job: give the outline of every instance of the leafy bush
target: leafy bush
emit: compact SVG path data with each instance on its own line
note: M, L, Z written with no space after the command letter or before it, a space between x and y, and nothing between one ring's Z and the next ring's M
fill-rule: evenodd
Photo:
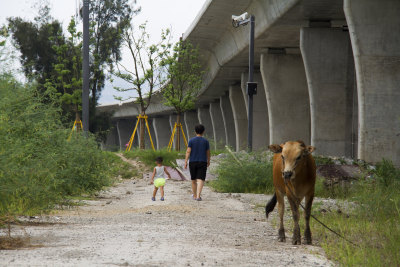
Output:
M242 152L234 154L226 154L226 157L221 159L218 166L215 171L218 178L214 181L210 182L211 187L220 192L254 193L272 193L273 191L272 168L271 155L264 152L254 152L249 154L247 153Z
M334 162L331 158L322 156L320 155L315 155L317 156L313 156L313 157L315 161L315 163L317 166L322 165L333 165L334 163Z
M125 157L128 158L133 159L137 159L139 160L149 167L154 167L155 165L155 160L158 156L163 158L163 165L170 166L172 166L176 164L176 160L178 157L178 153L179 152L175 151L168 152L166 149L153 151L154 150L144 150L137 149L126 152L124 152Z
M90 193L110 184L112 175L110 165L113 161L109 155L100 151L93 137L85 138L78 134L74 135L71 141L66 141L70 130L62 128L60 109L50 93L42 99L32 87L25 87L18 83L11 77L2 75L0 79L0 211L0 217L6 215L35 214L49 209L68 195L74 195L82 193Z

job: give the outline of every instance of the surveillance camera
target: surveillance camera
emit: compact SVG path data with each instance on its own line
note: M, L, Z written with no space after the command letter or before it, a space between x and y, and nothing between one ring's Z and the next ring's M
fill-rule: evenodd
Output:
M248 20L249 16L250 15L246 12L238 16L232 15L232 24L234 27L238 27L239 26L246 20ZM246 21L244 25L247 23Z

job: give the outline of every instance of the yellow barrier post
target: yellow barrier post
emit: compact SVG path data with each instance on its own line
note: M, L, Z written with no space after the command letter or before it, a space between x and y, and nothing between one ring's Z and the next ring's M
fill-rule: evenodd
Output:
M178 124L175 122L174 126L169 143L167 149L170 152L172 148L175 134L176 133L176 129L178 126L181 130L184 140L184 141L186 148L188 147L188 143L186 137L184 133L183 128L181 123Z
M137 128L138 125L140 120L140 116L137 117L138 119L134 129L133 134L132 134L127 147L126 150L126 151L130 151L131 149L131 147L133 143L134 138Z
M82 131L83 127L82 122L80 119L78 122L75 120L69 136L67 139L67 141L70 141L71 138L74 130L76 129L77 132L78 130L78 124L79 124L81 128L80 128Z
M147 116L145 116L145 120L147 128L151 143L153 150L154 152L155 150L154 145L152 139L149 127L147 118L149 117Z
M188 143L183 130L182 125L181 123L180 126L181 130L184 140L184 142L187 150L188 147Z
M176 130L177 125L175 122L174 126L171 136L170 141L168 147L168 151L170 152L172 148L174 137Z
M135 134L137 130L138 125L140 121L140 120L144 119L145 121L146 126L150 139L152 147L152 148L155 152L154 144L151 135L149 127L147 118L149 117L146 115L141 115L141 114L136 118L138 119L134 129L133 134L132 134L127 147L126 150L126 151L130 151L132 146Z

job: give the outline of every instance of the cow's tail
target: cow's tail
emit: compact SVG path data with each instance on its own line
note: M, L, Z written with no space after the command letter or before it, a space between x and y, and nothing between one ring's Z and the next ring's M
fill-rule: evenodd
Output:
M268 218L269 213L273 211L276 205L277 201L276 193L275 192L273 196L266 205L265 209L266 213L266 217Z

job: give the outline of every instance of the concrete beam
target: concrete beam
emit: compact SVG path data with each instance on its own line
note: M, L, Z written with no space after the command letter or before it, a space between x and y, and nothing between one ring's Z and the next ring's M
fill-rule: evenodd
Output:
M246 112L245 103L241 89L240 84L236 85L229 86L229 97L232 109L235 128L236 144L236 148L235 146L236 152L247 148L247 137L248 121Z
M391 160L395 165L400 166L400 110L399 106L400 100L400 37L399 33L400 17L400 0L383 0L379 1L371 0L344 0L344 10L348 25L354 56L358 90L359 124L358 157L369 162L376 162L385 158Z
M257 94L253 96L253 150L267 150L269 143L269 125L268 114L267 101L264 87L261 75L262 74L255 72L253 81L258 83L257 88ZM241 87L246 106L246 114L248 114L248 98L247 91L248 73L242 73L241 80Z
M233 116L233 113L231 105L228 94L220 97L220 105L225 131L226 145L236 149L236 139L235 124Z
M213 141L214 139L214 134L211 119L209 108L209 106L203 106L205 107L198 108L197 111L199 123L203 125L205 128L205 132L204 136L210 141ZM213 148L211 142L210 144L211 148Z
M301 55L293 54L263 54L261 57L261 63L260 67L267 99L268 107L269 124L270 134L270 144L279 144L291 140L303 140L306 144L310 144L310 105L306 78L303 61Z
M155 134L154 140L155 139L156 141L158 150L161 149L165 148L168 146L171 135L169 117L163 116L165 117L159 117L153 118L153 126Z
M226 143L226 133L223 121L219 100L218 101L210 103L210 107L209 109L212 125L214 136L214 149L223 149Z
M186 111L184 114L184 120L186 128L186 136L188 139L195 137L195 127L198 123L199 124L198 118L197 111Z
M348 32L344 31L340 28L302 28L301 31L300 43L307 79L310 98L311 116L311 144L316 147L316 154L321 155L355 157L356 152L354 144L357 136L357 120L353 121L353 112L357 112L357 93L354 80L354 64L350 40Z

